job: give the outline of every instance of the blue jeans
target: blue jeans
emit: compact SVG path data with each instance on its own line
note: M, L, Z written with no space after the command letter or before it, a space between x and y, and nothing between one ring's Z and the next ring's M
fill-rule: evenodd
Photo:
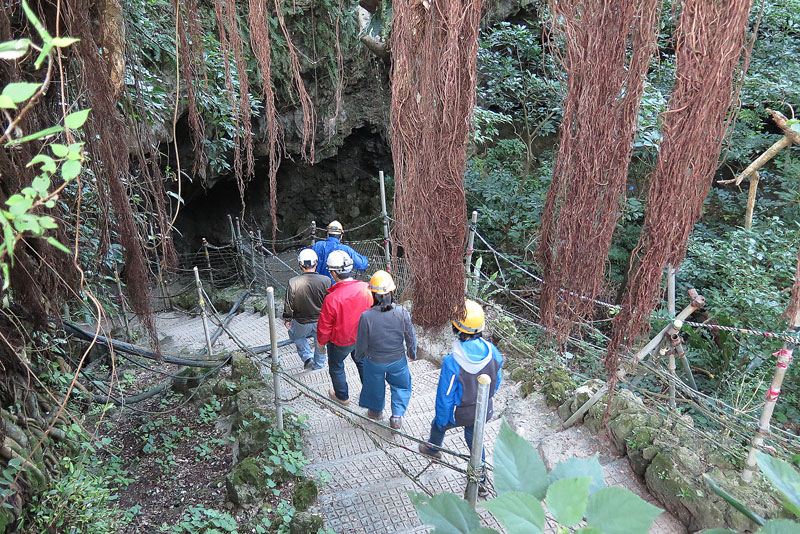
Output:
M289 337L294 343L297 349L299 355L304 363L313 357L313 370L321 369L325 363L326 355L318 353L316 349L316 334L317 322L302 324L293 319L291 322L291 326L288 331ZM308 341L308 337L313 337L313 353Z
M334 390L337 398L343 401L349 399L348 387L344 365L345 359L354 352L355 344L347 346L339 346L329 342L327 345L329 372ZM353 358L357 368L360 380L363 385L363 361Z
M458 425L452 424L445 425L444 427L439 427L434 420L431 425L431 430L428 442L432 445L441 447L444 439L445 433L447 430L458 427ZM474 429L474 425L464 426L464 436L468 447L471 452ZM485 462L485 448L482 452L482 462ZM436 451L436 449L428 449L432 452Z
M400 417L405 414L412 393L411 376L405 356L394 362L386 364L376 364L366 358L364 362L363 385L359 401L359 405L375 412L381 412L385 406L385 384L389 382L391 394L391 415Z

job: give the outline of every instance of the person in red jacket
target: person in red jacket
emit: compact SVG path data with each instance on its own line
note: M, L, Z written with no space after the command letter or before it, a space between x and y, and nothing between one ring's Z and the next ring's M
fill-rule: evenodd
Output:
M373 305L373 297L366 282L353 280L353 261L347 253L341 250L333 250L326 259L327 268L336 283L327 290L328 294L324 299L317 326L317 350L324 354L327 346L329 372L333 386L329 391L329 397L343 405L350 404L344 362L348 355L352 356L363 384L363 362L355 359L354 353L360 316Z

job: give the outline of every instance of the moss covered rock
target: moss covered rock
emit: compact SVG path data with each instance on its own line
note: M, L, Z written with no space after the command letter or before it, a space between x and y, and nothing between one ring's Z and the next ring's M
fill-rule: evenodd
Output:
M204 374L204 369L193 367L187 367L178 373L176 378L174 379L171 387L174 392L183 394L185 395L190 393L190 391L199 386L201 379Z
M274 427L275 416L274 405L274 397L271 389L265 385L260 388L251 388L238 392L233 399L235 406L233 422L233 431L237 441L234 446L235 458L241 458L257 455L265 451L269 443L270 430Z
M313 479L305 478L299 481L296 485L293 497L293 506L299 511L305 511L316 501L319 491L316 483Z
M308 512L298 512L293 517L290 524L290 534L317 534L318 530L324 527L324 521L320 516L312 514Z
M559 368L551 371L545 376L542 387L542 392L545 396L546 405L553 407L563 404L567 399L570 393L577 385L571 378L564 369Z
M233 352L231 361L232 371L232 377L234 381L242 382L251 381L258 381L262 380L262 375L257 365L244 354L240 352Z
M260 457L256 458L246 458L236 465L226 478L226 487L228 500L238 506L246 507L263 500L270 489L267 482L272 468L270 462L265 458Z

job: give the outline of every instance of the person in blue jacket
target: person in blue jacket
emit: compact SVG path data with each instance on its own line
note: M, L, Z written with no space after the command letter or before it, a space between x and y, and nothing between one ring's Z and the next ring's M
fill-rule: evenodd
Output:
M503 358L498 349L491 343L482 338L485 321L484 311L479 304L471 300L465 300L465 314L460 318L452 321L454 333L458 336L458 341L453 343L453 352L444 358L440 374L437 391L435 417L431 425L430 437L427 444L420 444L419 452L438 459L442 457L437 447L441 447L446 431L453 428L463 427L467 446L471 449L473 436L478 386L478 376L485 374L491 378L487 416L487 422L493 414L493 397L502 379L502 370ZM479 487L479 495L486 495L486 487L482 483ZM481 452L485 460L485 451Z
M312 248L318 257L317 269L317 273L327 276L333 280L327 268L326 258L333 250L342 250L346 252L353 261L353 269L357 271L363 271L367 269L369 265L368 258L358 253L353 249L347 245L341 243L341 237L343 233L343 228L340 222L333 220L327 227L327 240L315 242Z

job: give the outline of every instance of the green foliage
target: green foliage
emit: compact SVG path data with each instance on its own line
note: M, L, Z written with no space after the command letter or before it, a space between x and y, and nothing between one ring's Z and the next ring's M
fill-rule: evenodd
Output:
M179 523L170 527L161 526L160 532L171 534L236 534L238 525L235 519L228 513L197 506L192 506L187 509Z
M800 475L795 468L785 461L778 459L759 451L756 455L758 465L764 475L775 487L785 508L795 515L795 517L800 518Z
M8 123L0 140L8 148L33 141L50 138L35 157L28 162L27 167L39 166L38 173L33 179L30 185L17 192L10 194L5 208L0 209L0 223L4 236L0 244L0 271L2 275L2 290L10 286L10 268L13 264L15 246L24 237L45 238L50 245L69 254L69 249L46 233L58 227L54 216L41 214L42 208L51 209L55 207L59 194L69 182L80 174L84 160L83 142L72 141L88 118L89 109L72 112L64 117L64 124L52 126L36 132L25 134L18 129L20 122L49 84L49 74L42 83L16 82L6 84L0 93L0 108L4 110ZM42 43L38 46L29 39L21 39L0 43L0 59L23 61L30 49L40 50L33 67L38 70L46 60L49 73L52 68L54 49L69 47L76 39L51 36L24 0L22 4L27 21L37 30ZM70 143L65 145L51 141L56 136L62 137ZM53 189L53 180L59 178L62 184ZM20 110L16 116L10 115L10 110Z
M567 532L585 520L587 526L577 531L586 534L646 534L661 511L627 490L619 487L605 487L601 467L595 457L558 465L549 476L537 451L529 442L517 434L504 422L495 445L494 458L495 485L499 496L481 504L504 526L508 534L543 534L545 526L545 516L541 501L545 501L548 509L560 525L558 532ZM429 499L425 495L412 493L411 498L423 523L435 527L434 534L497 534L496 530L480 527L480 517L466 502L451 494L441 494ZM599 472L602 484L596 479Z
M32 532L58 534L66 532L72 532L84 534L105 534L116 531L124 525L125 517L113 506L116 498L108 478L93 473L83 464L75 464L70 458L64 457L61 464L61 476L52 479L49 487L42 493L34 498L30 506L28 530Z

